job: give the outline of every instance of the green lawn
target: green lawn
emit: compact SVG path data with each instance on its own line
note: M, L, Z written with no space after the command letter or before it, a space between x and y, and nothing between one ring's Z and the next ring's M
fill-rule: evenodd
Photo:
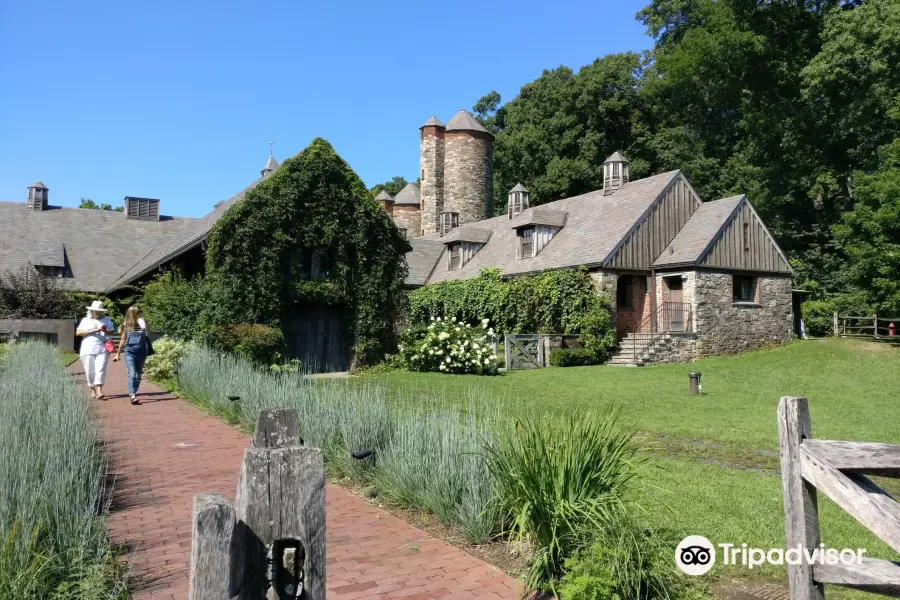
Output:
M687 534L704 535L714 543L729 542L763 548L784 546L784 529L780 481L778 471L776 410L780 396L796 395L809 397L813 436L817 438L900 443L897 392L900 387L900 350L881 344L829 339L796 342L788 346L741 356L706 359L693 364L633 368L607 367L554 368L506 373L498 377L463 376L393 372L367 376L387 384L398 397L430 397L444 402L473 395L490 395L512 412L525 409L557 415L613 404L621 408L623 419L640 430L642 443L652 448L653 459L643 480L640 502L652 522L681 529ZM833 547L867 548L870 555L896 560L900 557L820 494L822 541ZM688 373L694 368L702 373L703 396L688 395ZM781 570L763 568L761 575L781 574ZM892 491L900 491L897 479L888 483Z

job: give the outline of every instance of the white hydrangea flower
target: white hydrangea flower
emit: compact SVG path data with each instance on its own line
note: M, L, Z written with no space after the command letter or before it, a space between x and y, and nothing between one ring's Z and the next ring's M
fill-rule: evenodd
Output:
M450 336L450 334L446 332L442 332L438 335L438 339L441 341L443 341L449 338Z
M446 368L444 364L440 364L439 367L440 370L446 370Z
M483 362L484 362L484 365L489 365L490 363L490 359L486 358L485 358Z
M496 354L492 354L490 358L491 360L495 360L497 359L497 355Z
M472 347L473 349L477 349L479 348L479 344L477 342L473 342Z
M447 363L451 363L451 359L448 355L448 357L446 357L446 361Z

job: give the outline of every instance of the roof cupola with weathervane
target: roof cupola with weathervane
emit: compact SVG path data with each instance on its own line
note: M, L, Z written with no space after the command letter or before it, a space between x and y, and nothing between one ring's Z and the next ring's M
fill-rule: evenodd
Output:
M261 171L261 177L265 177L276 170L279 165L272 155L270 155L264 167Z
M48 205L48 189L41 181L36 181L35 183L28 187L28 194L27 207L29 210L40 211L46 210Z
M513 219L514 218L529 208L529 196L528 189L524 187L521 183L517 183L509 192L508 197L508 218Z
M603 162L603 194L607 195L611 194L629 182L629 169L627 159L618 152L615 152Z

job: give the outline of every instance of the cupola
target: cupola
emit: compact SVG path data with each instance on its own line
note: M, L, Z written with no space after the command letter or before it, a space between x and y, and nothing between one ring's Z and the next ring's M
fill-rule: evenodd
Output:
M529 208L529 196L528 189L524 187L521 183L517 183L509 192L508 197L508 219L512 219L514 218Z
M611 194L629 182L629 172L628 161L619 152L615 152L604 161L603 170L603 194L607 195Z
M42 182L38 181L28 187L28 196L27 207L29 210L40 211L46 210L48 205L48 189Z
M264 177L275 171L279 166L277 162L272 155L270 155L264 167L261 171L261 177Z

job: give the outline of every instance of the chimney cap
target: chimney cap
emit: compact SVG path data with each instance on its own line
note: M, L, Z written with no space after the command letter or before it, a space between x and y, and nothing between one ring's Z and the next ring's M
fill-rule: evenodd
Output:
M444 127L443 123L434 116L430 117L420 128L421 129L427 127L439 127L443 128Z
M47 190L50 188L47 188L41 181L37 181L30 186L29 185L29 189L35 188L36 189L42 189Z
M524 186L520 183L517 183L510 191L509 193L518 192L526 192L526 194L529 190Z
M604 164L612 162L628 162L626 158L621 154L617 150L605 160Z

